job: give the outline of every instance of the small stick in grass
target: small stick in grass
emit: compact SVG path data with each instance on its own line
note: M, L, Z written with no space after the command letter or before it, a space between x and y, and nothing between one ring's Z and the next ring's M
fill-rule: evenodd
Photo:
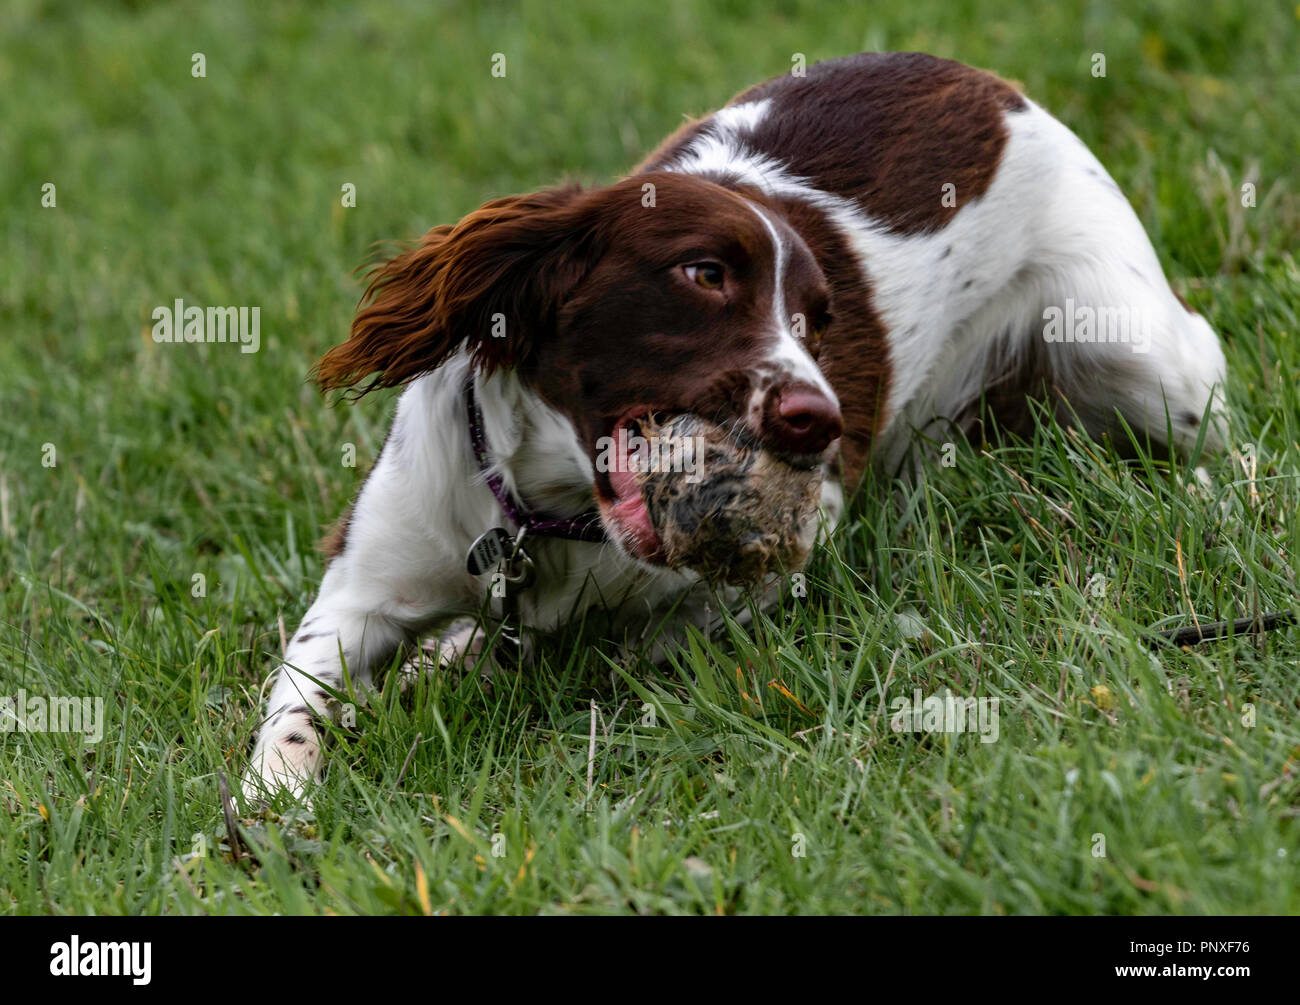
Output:
M1261 633L1297 623L1296 611L1289 610L1264 614L1257 616L1164 630L1154 633L1152 639L1153 648L1168 644L1180 647L1241 635L1251 631Z
M232 856L237 863L241 856L241 848L232 798L227 779L223 771L218 770L218 777L219 793L223 815Z

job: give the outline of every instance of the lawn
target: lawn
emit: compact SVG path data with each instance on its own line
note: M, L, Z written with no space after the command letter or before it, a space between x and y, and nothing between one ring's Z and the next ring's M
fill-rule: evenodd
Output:
M1143 632L1300 605L1300 178L1300 9L1289 3L1067 2L1048 5L939 0L886 3L570 3L84 4L14 0L0 42L0 325L0 696L102 698L102 735L0 731L0 913L1300 913L1300 629L1153 653ZM1053 111L1100 156L1138 211L1175 286L1225 338L1234 450L1202 459L1211 481L1197 488L1185 462L1121 461L1115 448L1045 426L1027 443L958 443L953 463L910 485L866 484L844 526L782 609L679 651L667 666L618 660L581 628L543 645L538 666L484 683L474 674L445 674L403 696L390 680L335 737L327 777L310 808L245 809L232 842L221 809L220 772L236 782L249 751L259 688L322 575L315 543L355 490L382 442L393 395L330 406L305 379L314 358L345 335L375 242L415 236L494 197L569 179L615 179L681 121L790 66L866 49L918 49L996 70ZM260 350L153 342L151 312L178 299L197 305L260 305ZM998 736L894 731L895 701L944 692L999 701Z

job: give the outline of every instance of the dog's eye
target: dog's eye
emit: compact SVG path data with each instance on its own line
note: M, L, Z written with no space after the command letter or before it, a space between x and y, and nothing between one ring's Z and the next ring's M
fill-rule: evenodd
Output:
M725 274L723 266L714 262L701 262L683 266L684 273L690 281L707 290L717 290L722 288Z
M815 318L808 334L808 350L815 355L820 349L822 341L831 322L831 316L824 312Z

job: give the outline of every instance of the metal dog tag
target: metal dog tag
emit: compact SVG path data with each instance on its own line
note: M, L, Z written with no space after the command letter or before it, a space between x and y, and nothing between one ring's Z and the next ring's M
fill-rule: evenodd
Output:
M496 568L501 561L507 554L512 542L512 537L504 528L494 527L483 534L472 544L467 554L467 571L472 575L481 575Z

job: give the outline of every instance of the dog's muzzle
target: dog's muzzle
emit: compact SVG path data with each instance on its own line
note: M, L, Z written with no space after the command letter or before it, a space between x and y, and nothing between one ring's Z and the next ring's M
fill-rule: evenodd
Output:
M814 539L823 472L821 464L800 466L786 462L756 443L742 427L723 428L686 412L661 419L649 414L630 422L610 482L617 499L604 513L617 535L637 557L673 568L690 569L711 582L754 586L774 575L796 570L806 562Z

